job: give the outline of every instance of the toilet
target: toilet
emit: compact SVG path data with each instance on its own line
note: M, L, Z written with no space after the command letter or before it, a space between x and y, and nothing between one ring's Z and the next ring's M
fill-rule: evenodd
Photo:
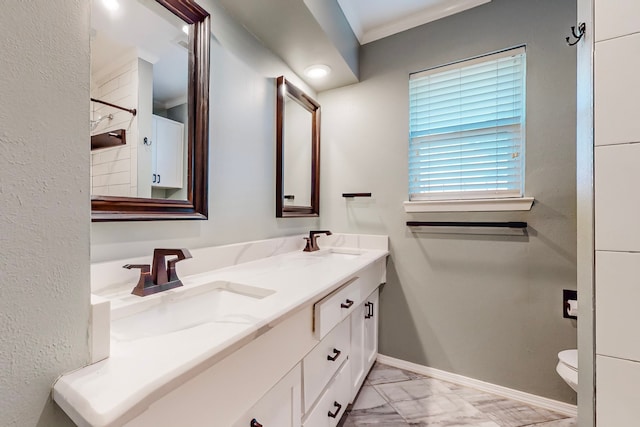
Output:
M560 376L573 390L577 392L578 378L578 356L577 349L571 349L569 350L565 350L558 353L558 357L559 361L556 367L556 370Z

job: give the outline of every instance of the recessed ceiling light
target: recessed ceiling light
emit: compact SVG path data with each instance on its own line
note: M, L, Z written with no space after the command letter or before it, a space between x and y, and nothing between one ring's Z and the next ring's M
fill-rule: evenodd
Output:
M314 79L319 79L325 77L330 73L331 69L329 66L322 64L316 64L318 65L313 65L304 70L304 74L308 77Z
M188 35L189 33L189 26L187 25L183 25L182 27L182 31L186 34Z
M103 4L108 10L113 11L118 10L120 6L118 2L118 0L102 0Z

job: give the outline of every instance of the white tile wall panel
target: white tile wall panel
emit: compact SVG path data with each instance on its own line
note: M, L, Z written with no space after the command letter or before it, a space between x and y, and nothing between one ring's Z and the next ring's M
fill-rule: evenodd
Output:
M636 0L595 0L595 22L597 23L595 31L595 40L599 41L640 32L640 1Z
M121 184L130 184L130 174L128 170L124 172L120 172L104 175L93 176L95 177L93 179L96 186L114 185Z
M596 353L598 354L640 361L640 342L638 328L640 322L640 253L610 252L596 251L596 304Z
M109 185L108 190L108 195L113 196L120 196L125 197L134 196L134 194L131 194L131 187L129 183L125 184L117 185Z
M107 186L92 186L92 195L101 196L106 196L110 195L109 192L109 187Z
M640 33L633 35L597 43L595 49L595 145L599 146L603 145L633 142L640 142L640 92Z
M93 172L94 176L111 174L118 172L126 172L130 170L130 159L124 159L107 163L99 164L93 167Z
M640 363L602 356L596 356L596 425L600 427L633 427L640 425Z
M626 144L613 146L595 147L595 244L597 250L630 251L640 251L640 144Z
M103 163L113 162L119 160L129 159L131 156L131 151L129 145L121 147L111 148L101 150L95 153L94 158L94 166Z

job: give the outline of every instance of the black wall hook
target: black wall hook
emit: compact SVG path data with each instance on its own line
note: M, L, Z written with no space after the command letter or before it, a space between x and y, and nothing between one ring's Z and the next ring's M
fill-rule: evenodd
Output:
M578 27L578 34L576 34L576 27L574 26L571 27L572 34L575 39L577 39L573 42L570 42L570 36L566 38L566 42L567 42L569 46L573 46L577 44L582 38L585 34L586 29L586 25L585 23L581 23Z

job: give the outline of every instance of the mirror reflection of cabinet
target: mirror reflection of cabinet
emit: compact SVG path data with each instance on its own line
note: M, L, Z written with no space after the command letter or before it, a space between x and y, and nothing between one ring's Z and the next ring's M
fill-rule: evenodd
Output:
M319 216L320 148L320 105L312 98L281 76L277 80L276 151L276 217L296 217Z
M311 206L311 179L310 167L312 163L312 136L313 120L312 113L293 99L285 97L284 130L284 184L285 210L289 206Z
M152 118L152 142L151 146L152 154L152 187L159 188L182 188L183 184L183 144L184 124L155 115Z

